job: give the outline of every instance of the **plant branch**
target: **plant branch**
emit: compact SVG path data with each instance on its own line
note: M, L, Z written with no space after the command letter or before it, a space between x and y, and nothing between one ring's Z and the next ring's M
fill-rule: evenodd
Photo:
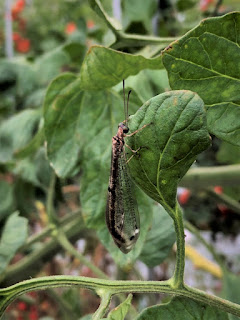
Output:
M139 293L155 293L157 292L166 293L193 299L204 303L240 317L240 305L237 304L213 295L208 294L203 291L186 286L179 288L173 288L171 280L165 281L117 281L84 277L66 276L51 276L47 277L42 277L23 281L6 288L0 289L0 315L2 315L7 306L15 299L23 293L36 290L40 290L48 288L72 286L77 286L95 291L99 295L103 294L107 289L109 296L114 294L134 292ZM105 306L107 302L107 297L106 296Z
M108 276L97 267L93 264L87 259L79 252L77 251L68 239L63 231L64 230L59 229L57 233L56 237L58 241L64 249L70 253L75 257L83 264L86 266L97 276L104 279L108 279Z
M222 4L223 0L218 0L213 11L212 15L210 16L214 16L213 17L218 15L218 13L219 9Z
M227 207L231 209L238 214L240 214L240 205L237 201L233 199L229 196L225 194L219 194L217 193L212 189L209 188L206 190L209 196L219 203L225 204Z
M116 37L116 41L110 46L111 48L116 50L125 47L139 47L149 45L161 45L163 49L164 48L170 44L168 43L170 43L176 40L177 39L172 37L160 38L162 37L149 36L134 34L128 34L124 32L120 31L115 32Z
M122 28L119 22L108 15L104 9L100 1L98 0L89 0L89 4L93 11L101 18L102 18L107 25L110 30L115 34L117 33L117 30L119 30Z
M46 210L48 215L49 223L54 223L58 222L58 217L57 217L55 212L53 203L54 203L55 190L56 176L54 171L53 170L50 179L50 181L47 194L47 199Z
M35 243L41 241L51 234L52 230L52 226L48 226L38 233L33 235L28 238L26 243L21 247L21 251L23 251L27 249ZM62 227L64 226L73 220L77 218L78 219L81 214L81 209L77 209L76 211L69 213L67 213L64 217L59 219L59 226Z
M172 37L164 38L151 36L147 36L134 34L128 34L122 31L122 28L120 24L116 20L112 18L106 13L99 0L89 0L89 3L92 9L97 13L99 17L103 19L106 24L109 28L114 34L116 38L116 40L110 47L114 49L117 49L125 47L129 47L144 46L152 44L161 45L165 48L170 43L176 40L176 38Z
M51 298L55 300L60 310L62 317L61 319L64 320L64 319L67 320L69 319L74 320L79 320L79 317L75 314L71 303L66 301L63 296L59 295L57 292L52 289L48 289L47 292L47 293Z
M234 185L239 185L240 177L240 165L239 164L235 165L231 165L214 167L208 167L194 168L190 169L181 181L180 186L189 188L194 189L201 189L206 187L219 185L223 186Z
M109 303L110 305L112 295L108 290L104 290L100 289L99 291L98 289L98 294L101 298L101 302L99 307L95 313L94 314L92 318L92 320L98 320L103 318L106 313L108 309Z
M97 267L88 260L80 253L77 251L68 239L63 231L64 230L59 230L57 235L56 237L61 246L75 257L83 264L89 268L95 275L103 279L109 279L109 277ZM126 298L122 295L120 295L119 298L122 303L125 299ZM131 304L131 310L134 312L136 312L134 307ZM104 294L104 299L106 298Z
M182 211L177 202L174 214L170 214L174 222L174 224L176 235L177 250L176 253L176 262L174 274L172 278L171 277L171 281L173 281L173 286L176 288L182 288L184 285L184 278L185 258L185 240L184 227L183 222Z
M47 260L60 250L59 245L55 238L52 238L45 242L38 248L33 251L25 257L24 257L16 263L12 265L8 266L3 278L1 278L1 282L8 285L10 283L21 281L26 275L30 276L35 274L41 267L43 262ZM91 230L85 228L83 220L81 215L77 216L77 214L74 219L70 221L63 227L66 234L68 238L72 239L77 237L78 238L86 238L93 233Z

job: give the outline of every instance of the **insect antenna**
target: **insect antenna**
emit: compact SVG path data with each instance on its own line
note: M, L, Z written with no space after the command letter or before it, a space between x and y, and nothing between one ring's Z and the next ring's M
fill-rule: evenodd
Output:
M126 119L127 114L126 111L127 113L126 106L125 91L125 81L123 78L123 93L124 107L124 111L125 121Z
M129 111L129 100L131 92L131 90L129 90L128 94L127 103L126 118L126 125L128 126Z

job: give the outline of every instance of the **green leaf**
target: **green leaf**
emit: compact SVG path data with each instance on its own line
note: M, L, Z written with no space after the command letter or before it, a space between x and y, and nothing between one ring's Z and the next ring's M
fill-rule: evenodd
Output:
M4 163L13 160L13 154L26 145L32 138L38 126L41 114L39 110L25 110L13 116L7 120L3 122L0 128L0 147L1 151L0 158L0 162Z
M165 92L170 88L168 83L168 79L166 70L153 70L147 69L140 71L138 75L133 76L129 76L125 84L125 92L128 92L131 88L131 93L129 102L135 102L139 106L147 100L155 95L160 93ZM123 86L121 82L114 87L118 92L123 91Z
M9 87L11 83L12 87L15 83L16 79L16 71L11 63L8 59L1 59L0 64L0 85L2 86L7 83L8 85Z
M15 108L16 104L16 98L11 92L11 90L10 89L8 94L8 92L1 92L0 95L0 121L5 119L14 113ZM1 87L1 82L0 85Z
M176 4L178 11L184 11L190 9L195 6L198 2L198 0L178 0Z
M17 150L14 154L14 157L18 159L25 158L35 153L43 143L44 141L45 136L44 133L44 129L42 128L38 130L38 131L35 135L30 142L21 149Z
M72 62L76 63L77 65L81 65L82 61L83 63L84 56L86 52L86 46L83 45L77 42L69 42L71 43L64 44L62 48L69 56Z
M93 11L101 18L106 22L106 21L110 23L116 30L118 30L122 29L122 27L117 19L113 18L108 15L112 13L112 6L110 5L107 6L106 11L103 7L100 1L98 0L89 0L88 2ZM105 1L104 1L105 3L107 2Z
M99 238L104 245L105 246L117 265L122 269L126 270L126 272L130 270L141 253L152 222L152 217L154 205L153 201L148 197L142 193L139 189L137 189L136 196L140 217L140 234L138 239L135 245L131 251L127 254L122 253L113 241L113 240L108 230L105 225L99 230L98 229L98 234ZM105 222L104 216L101 221Z
M67 307L65 310L66 317L68 313L69 316L69 310L71 310L71 320L74 316L74 319L78 319L80 318L76 316L82 314L81 306L82 308L81 302L79 298L79 294L77 290L75 288L71 287L69 289L65 290L64 291L61 296L61 299Z
M144 69L163 69L161 58L161 56L153 59L147 59L139 55L135 55L124 53L107 48L99 46L92 46L89 50L84 60L82 65L80 74L81 84L82 88L86 90L96 90L108 88L113 86L125 79L129 76L137 74L140 71Z
M226 164L236 164L240 163L240 148L239 146L235 146L231 144L224 141L221 144L219 149L216 155L216 157L219 163Z
M139 258L142 261L149 267L152 268L158 265L164 261L167 257L176 239L175 232L172 220L163 207L154 205L154 211L151 229L148 231L145 243L144 244L143 249Z
M4 180L0 180L0 204L1 202L0 209L0 220L1 220L7 216L9 214L15 209L15 205L14 194L13 185Z
M35 89L36 85L36 74L32 64L27 61L24 57L16 57L10 60L5 59L1 59L0 64L0 84L5 82L9 85L16 90L15 93L18 97L24 97L29 94Z
M207 108L207 120L209 131L218 137L234 144L240 146L240 124L238 120L240 116L240 66L239 62L240 58L239 36L240 20L240 12L234 12L221 17L205 19L195 28L189 32L180 39L172 43L170 48L165 51L163 55L163 63L168 72L170 85L172 89L188 89L198 93L205 103Z
M70 62L70 58L67 52L68 51L63 50L62 46L59 47L39 57L36 61L35 67L38 75L38 83L41 85L45 85L62 72L62 68Z
M195 160L196 156L210 145L210 138L206 126L206 117L203 102L196 93L188 91L170 91L152 98L143 105L129 120L130 133L142 129L127 139L126 142L134 151L140 149L137 155L134 155L129 162L130 174L143 191L166 208L167 205L174 209L176 198L176 192L178 183ZM127 152L127 158L132 157L132 152ZM144 124L147 127L143 128Z
M149 1L141 0L130 0L132 1L127 1L123 2L124 8L124 18L128 17L129 20L132 21L144 22L146 26L147 25L152 25L152 16L156 13L157 9L157 2L154 0L147 0Z
M17 162L16 166L13 171L16 175L20 176L23 180L29 182L34 185L40 187L42 187L45 191L48 186L49 186L50 178L52 172L52 168L50 166L48 161L47 161L45 152L44 148L39 148L36 153L29 157Z
M14 187L15 195L16 206L23 215L25 215L29 216L30 211L31 212L35 212L36 208L36 203L35 205L36 197L36 189L32 183L31 184L27 182L20 178L18 178L15 183ZM33 169L32 168L31 166L28 170L29 170Z
M0 247L0 272L2 273L9 263L14 256L16 252L24 243L27 237L27 219L22 217L18 217L19 212L14 212L8 219L5 224L1 238Z
M107 319L112 320L124 320L126 315L128 312L131 305L132 298L132 294L129 294L126 300L119 305L109 313Z
M155 306L147 308L141 312L141 314L135 320L147 320L149 319L160 320L164 319L169 320L228 320L228 315L216 308L211 307L202 303L196 302L193 300L186 298L182 298L174 297L169 303Z
M79 141L80 137L78 132L79 120L83 95L80 85L79 79L74 75L69 73L60 76L54 80L48 88L45 99L44 108L45 135L47 142L47 154L52 166L58 175L62 177L65 177L71 174L78 160L79 146Z
M24 107L27 108L38 108L42 106L44 101L44 98L46 93L46 89L40 88L41 89L34 90L31 94L27 96L25 101L24 103Z
M150 70L149 69L145 70L145 72L148 77L150 82L154 88L156 93L154 94L159 94L170 90L170 86L169 84L167 72L165 69L159 70Z
M142 103L152 97L154 94L152 89L151 84L146 74L146 70L142 70L138 75L128 77L127 81L127 85L135 91L140 99L141 99ZM127 89L129 88L125 88L127 93ZM122 82L120 85L122 86ZM131 98L132 100L132 96L130 96Z
M224 298L225 298L235 303L240 303L240 276L224 270L223 275L223 292ZM237 320L240 318L229 313L229 319L232 320Z
M16 72L16 92L17 96L24 98L27 95L32 93L36 87L37 85L37 76L35 71L33 65L28 62L25 60L16 58L11 62L11 66Z

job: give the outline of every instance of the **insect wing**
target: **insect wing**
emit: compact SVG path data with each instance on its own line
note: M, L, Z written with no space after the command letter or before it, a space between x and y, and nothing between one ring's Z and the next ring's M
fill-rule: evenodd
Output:
M108 200L106 212L106 218L108 227L111 234L115 242L122 252L127 253L132 249L138 238L139 234L139 228L140 224L138 211L134 193L134 188L133 183L130 177L127 166L125 157L123 151L122 151L117 158L114 163L114 168L113 166L113 161L110 175L110 179L108 196ZM111 190L111 185L113 187Z

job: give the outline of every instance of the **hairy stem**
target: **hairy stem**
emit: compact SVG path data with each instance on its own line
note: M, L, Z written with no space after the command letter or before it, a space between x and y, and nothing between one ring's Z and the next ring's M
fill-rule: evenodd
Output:
M26 242L21 248L22 252L23 251L27 249L33 245L34 243L39 242L43 240L48 236L50 235L52 231L52 227L50 226L46 226L43 230L29 237ZM59 219L59 225L60 227L64 227L66 225L70 222L81 217L81 209L77 209L76 211L69 213L68 213L63 217Z
M240 214L240 206L239 202L235 200L231 197L225 194L219 194L217 193L212 189L209 188L206 190L208 195L217 202L223 204L224 204L230 209L231 209L238 214Z
M92 318L92 320L98 320L103 318L106 313L108 309L108 307L110 303L112 295L109 291L105 290L98 290L98 293L101 298L101 302L99 307L95 313L94 314Z
M108 290L108 297L113 294L134 292L139 293L166 293L193 299L197 301L205 303L209 305L238 316L240 316L240 305L231 302L213 295L208 294L203 291L186 286L179 288L173 287L171 280L165 281L117 281L84 277L64 276L51 276L47 277L41 277L20 282L12 286L0 290L0 315L2 315L7 306L16 298L22 294L30 291L56 287L77 286L95 291L98 295L102 296ZM106 295L106 299L102 307L106 306L108 300Z
M239 185L240 175L240 165L239 164L235 165L231 165L214 167L208 167L194 168L190 169L180 182L180 186L187 187L194 189L194 188L199 189L205 188L211 186L221 185L222 186L235 185Z
M87 259L79 252L78 252L67 238L63 230L59 229L57 234L56 237L59 242L63 248L77 258L80 262L86 266L97 276L104 279L108 279L108 276L97 267L93 264Z
M176 256L176 263L175 268L174 275L172 279L173 283L173 287L180 288L184 286L184 278L185 258L185 240L184 227L183 222L182 211L180 207L177 202L176 207L176 209L174 214L172 217L174 221L174 225L176 234L177 249Z

